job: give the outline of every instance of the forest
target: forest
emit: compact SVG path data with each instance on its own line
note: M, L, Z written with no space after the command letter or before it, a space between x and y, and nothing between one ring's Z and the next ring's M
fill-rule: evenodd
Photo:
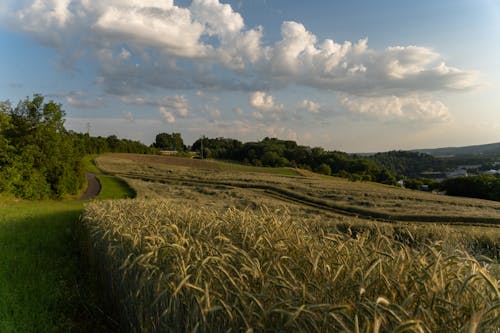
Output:
M396 184L396 174L387 168L383 167L378 163L365 157L357 156L337 151L327 151L320 147L311 147L299 145L294 141L267 137L260 141L243 143L235 139L221 138L208 138L198 139L191 147L191 151L200 151L203 139L203 156L209 158L226 159L256 166L283 167L296 167L328 175L334 175L355 180L373 181L388 184Z

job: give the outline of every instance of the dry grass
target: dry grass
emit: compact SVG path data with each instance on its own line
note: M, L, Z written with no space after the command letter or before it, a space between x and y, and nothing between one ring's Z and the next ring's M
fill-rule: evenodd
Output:
M123 200L111 202L91 203L86 208L83 219L83 229L92 266L100 272L103 289L109 291L110 306L119 311L123 330L142 332L166 331L179 332L217 332L229 330L335 332L496 332L500 324L500 294L498 288L498 272L492 271L494 263L480 263L455 243L455 250L438 242L421 242L408 231L398 233L402 241L396 241L383 230L337 231L316 216L297 218L285 210L203 210L161 200Z
M98 158L99 166L112 173L122 174L126 176L187 186L197 185L212 186L223 186L260 189L267 189L288 199L292 198L358 215L391 220L414 221L458 222L471 222L495 224L500 224L500 202L472 199L450 197L367 182L353 182L343 179L334 177L308 176L283 176L270 174L245 172L234 170L222 170L218 168L210 168L211 163L196 167L179 166L180 163L169 164L173 158L156 157L164 162L152 162L148 159L140 160L141 155L137 155L132 159L127 158L126 154L116 155L108 155Z

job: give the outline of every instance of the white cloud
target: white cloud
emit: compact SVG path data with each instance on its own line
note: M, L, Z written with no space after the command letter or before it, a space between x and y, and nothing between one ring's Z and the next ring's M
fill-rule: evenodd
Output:
M244 27L244 23L243 19L239 13L234 12L229 4L222 4L217 0L193 0L190 7L190 10L194 18L206 26L206 33L210 35L222 36L239 33Z
M181 117L187 117L189 114L189 109L188 111L189 105L188 101L184 96L180 95L177 95L173 97L166 97L162 99L159 103L161 106L172 113L174 113Z
M61 28L67 25L73 16L68 7L72 0L35 0L31 5L17 12L17 17L19 20L27 23L23 28L29 31L36 31L39 27L46 28L54 27L55 28ZM45 15L38 15L42 13Z
M252 112L253 117L257 120L261 120L265 118L264 117L262 113L258 111L253 111L255 112Z
M23 7L13 13L1 14L2 19L7 19L10 28L24 31L57 48L63 58L75 54L94 57L99 62L103 86L109 93L123 95L145 91L150 88L189 89L219 88L236 90L257 91L282 88L290 84L298 84L330 91L337 91L359 96L401 96L417 92L456 91L473 89L479 85L478 73L449 66L443 62L443 56L433 49L420 46L390 46L381 50L370 49L367 38L354 42L347 41L340 43L327 39L321 41L301 23L288 21L282 23L280 41L263 45L263 27L247 28L242 16L229 5L215 0L193 0L189 7L176 6L173 0L124 1L120 0L35 0L16 5ZM131 58L138 59L137 64L130 64L123 61ZM81 53L74 49L86 50Z
M299 105L300 108L309 112L314 113L318 112L321 106L320 104L310 100L306 99L304 99Z
M161 106L163 107L159 107L159 111L161 115L162 115L165 121L170 124L174 123L176 119L172 112L167 109L168 108Z
M128 60L130 58L131 54L129 51L124 48L122 48L120 53L118 57L120 60L125 61L123 60Z
M395 119L411 121L427 121L440 122L450 120L451 116L447 107L442 102L418 96L413 96L399 97L395 96L373 97L358 97L350 95L342 95L339 102L350 112L354 114L379 117L385 119Z
M204 30L201 24L192 20L191 14L188 9L175 6L166 6L162 8L152 7L138 3L132 3L120 2L120 5L111 6L104 8L98 8L103 11L97 14L97 21L92 26L102 34L107 35L110 39L118 41L124 41L137 47L150 47L177 56L188 58L195 58L204 56L207 52L206 46L200 43L199 40Z
M285 108L283 104L275 104L273 96L261 91L257 91L249 94L249 104L255 109L266 112L281 111Z
M262 64L261 72L271 73L272 77L283 82L296 82L321 89L329 89L359 95L397 95L415 91L464 90L475 88L478 84L478 77L476 73L448 67L444 64L435 65L443 57L430 48L414 46L394 46L378 51L369 48L367 39L362 39L354 44L348 41L341 44L337 43L330 39L326 39L319 44L315 35L308 31L302 24L295 22L283 22L281 30L282 38L267 55L267 63Z

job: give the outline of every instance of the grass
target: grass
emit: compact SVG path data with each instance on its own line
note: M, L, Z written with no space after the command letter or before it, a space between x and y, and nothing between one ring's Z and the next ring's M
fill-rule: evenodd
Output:
M471 222L495 224L500 222L500 202L452 197L427 193L367 182L353 182L343 179L310 174L307 178L298 176L292 177L266 173L246 172L221 168L219 163L198 163L179 165L181 159L163 158L159 156L152 162L149 157L134 154L128 159L126 154L114 155L99 156L98 162L102 168L108 172L131 178L135 178L168 184L181 184L187 187L192 186L246 188L260 191L260 195L266 195L265 189L275 196L279 195L285 199L299 201L312 206L316 206L371 218L380 218L388 220L440 222Z
M112 176L106 176L102 175L97 177L101 185L101 190L97 198L99 200L115 199L132 198L136 196L135 191L128 186L127 183L120 179L116 178Z
M0 332L46 332L69 331L74 328L74 322L80 308L77 289L78 255L72 232L74 223L80 215L84 204L77 202L70 203L48 202L27 202L23 201L9 205L0 205L0 212L0 274Z
M88 298L89 291L80 267L79 248L75 238L75 227L85 203L77 201L28 201L20 200L0 193L0 333L19 332L79 332L106 331L93 315L93 310L89 309ZM134 192L121 181L109 176L100 176L102 187L98 200L106 199L131 197ZM87 157L84 162L88 170L97 173L92 167L91 157Z
M86 155L82 160L83 166L86 171L89 172L97 174L102 174L102 171L98 168L97 167L95 163L95 158L99 155L93 154L89 155Z
M291 168L281 167L259 167L232 162L228 162L213 160L216 163L221 166L222 169L226 170L244 172L252 172L270 174L286 176L296 176L299 174Z

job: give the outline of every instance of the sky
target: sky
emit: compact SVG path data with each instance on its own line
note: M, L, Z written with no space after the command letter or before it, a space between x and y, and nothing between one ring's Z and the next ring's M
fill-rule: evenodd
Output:
M255 141L267 137L295 140L300 144L350 152L366 152L479 144L500 142L500 0L440 0L405 1L397 0L365 1L234 0L3 0L0 5L0 101L10 100L14 106L20 100L37 93L62 104L66 114L66 129L103 136L114 135L151 144L159 132L180 132L186 144L192 144L199 136L235 138L244 141Z

